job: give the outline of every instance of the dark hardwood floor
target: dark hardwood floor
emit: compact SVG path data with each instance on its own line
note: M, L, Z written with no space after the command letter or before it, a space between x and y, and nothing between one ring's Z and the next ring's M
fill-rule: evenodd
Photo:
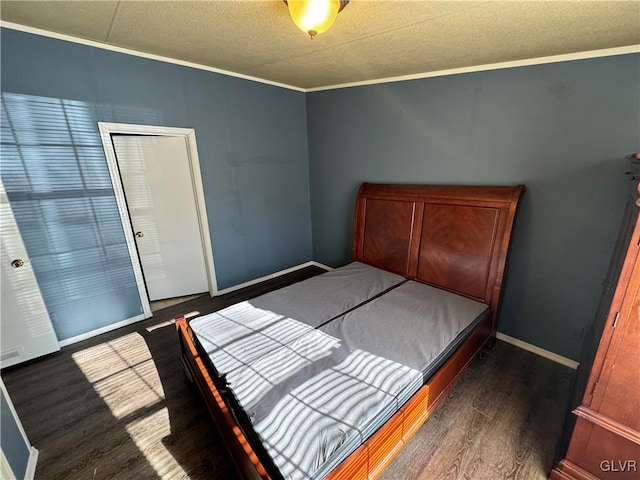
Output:
M447 396L380 478L384 480L410 479L415 480L485 480L514 479L527 480L546 479L551 471L555 451L566 409L574 370L498 340L494 348L482 354L463 375Z
M64 348L59 352L29 363L2 371L2 376L31 442L40 452L36 475L37 480L98 479L236 479L221 439L200 399L183 375L175 327L169 321L178 315L194 311L205 314L322 272L320 268L310 267L215 299L207 295L156 312L153 318ZM499 341L496 346L476 361L381 477L385 480L478 479L544 479L549 472L567 401L572 370Z

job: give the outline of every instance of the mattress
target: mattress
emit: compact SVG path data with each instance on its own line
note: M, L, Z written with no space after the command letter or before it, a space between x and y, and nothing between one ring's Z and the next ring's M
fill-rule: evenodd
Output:
M376 295L328 321L312 320L307 315L304 322L289 317L280 321L283 328L275 348L253 348L250 361L247 357L226 374L226 382L235 399L242 408L268 455L285 479L321 479L353 452L400 409L467 336L488 309L487 305L426 285L410 281L396 285L382 295ZM270 324L259 332L255 331L251 336L262 346L262 333L274 324ZM216 358L223 358L215 351L210 357L215 366ZM208 316L200 322L208 324L217 318ZM233 344L219 348L226 352ZM252 337L240 339L251 344ZM256 322L251 315L246 322Z
M229 307L214 313L191 320L190 325L213 364L218 376L222 376L297 339L319 326L372 299L405 281L404 277L358 262L354 262L345 266L281 289Z
M428 379L429 368L438 355L462 332L477 319L481 317L489 308L486 304L424 284L413 281L408 281L384 295L340 317L319 329L325 333L341 339L346 347L353 350L361 349L421 371Z
M357 448L396 412L401 406L396 397L408 391L415 393L422 384L421 372L361 350L349 351L337 339L315 331L251 364L231 372L227 378L228 384L249 418L252 427L284 479L322 478L336 465Z

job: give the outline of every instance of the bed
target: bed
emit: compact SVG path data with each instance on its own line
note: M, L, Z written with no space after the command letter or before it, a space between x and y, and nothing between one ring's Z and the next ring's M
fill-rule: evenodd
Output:
M421 425L477 354L494 342L509 244L516 208L525 187L394 185L363 183L356 198L352 263L330 272L190 321L181 318L176 321L186 375L197 385L242 477L248 479L355 479L376 478Z

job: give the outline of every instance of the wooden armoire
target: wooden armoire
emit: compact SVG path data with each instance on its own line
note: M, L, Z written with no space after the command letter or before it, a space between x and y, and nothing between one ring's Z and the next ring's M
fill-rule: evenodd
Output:
M640 217L639 169L640 153L631 157L631 171L627 173L631 192L608 275L605 282L599 310L591 334L585 341L576 383L575 406L564 428L565 444L562 448L560 460L551 473L551 480L614 480L640 479Z

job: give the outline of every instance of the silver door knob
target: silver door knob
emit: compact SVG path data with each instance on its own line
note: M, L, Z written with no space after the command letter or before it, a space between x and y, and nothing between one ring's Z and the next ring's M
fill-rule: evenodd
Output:
M138 238L140 238L144 237L144 233L140 231L139 231L135 233L135 236Z
M14 268L19 268L23 266L24 266L24 261L21 259L15 259L11 262L11 266Z

